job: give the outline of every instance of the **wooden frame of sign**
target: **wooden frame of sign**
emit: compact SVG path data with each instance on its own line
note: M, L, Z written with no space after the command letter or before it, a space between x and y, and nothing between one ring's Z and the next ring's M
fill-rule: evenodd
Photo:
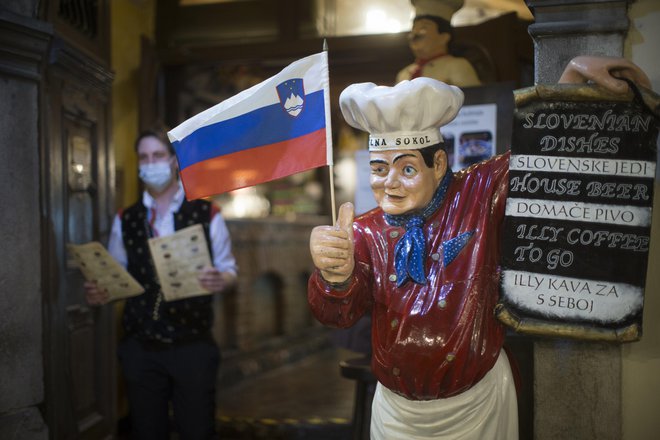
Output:
M627 95L614 95L592 85L556 85L532 87L515 92L515 106L509 180L509 191L503 228L501 285L502 295L495 312L501 321L521 333L597 341L629 342L641 339L644 290L647 269L656 160L660 97L646 88Z

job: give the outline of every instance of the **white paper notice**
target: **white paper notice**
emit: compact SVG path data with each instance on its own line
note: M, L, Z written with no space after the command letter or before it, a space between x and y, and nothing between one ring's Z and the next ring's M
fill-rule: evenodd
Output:
M497 104L482 104L478 105L466 105L462 107L454 120L440 129L445 143L449 161L453 171L457 171L484 160L494 155L496 151L497 127Z

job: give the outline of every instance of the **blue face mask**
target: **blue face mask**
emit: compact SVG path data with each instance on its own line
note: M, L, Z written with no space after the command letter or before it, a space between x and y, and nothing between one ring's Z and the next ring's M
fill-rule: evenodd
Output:
M156 191L161 191L168 186L172 179L172 170L169 162L158 162L156 163L144 164L139 166L139 177L148 187Z

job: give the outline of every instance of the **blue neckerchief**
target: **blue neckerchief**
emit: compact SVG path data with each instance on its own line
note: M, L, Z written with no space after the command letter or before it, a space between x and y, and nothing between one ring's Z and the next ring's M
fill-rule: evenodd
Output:
M424 269L424 261L426 253L426 246L423 228L424 221L430 217L440 206L443 201L450 183L454 175L449 168L446 173L428 205L419 212L410 214L396 215L384 214L386 222L393 226L405 226L406 231L395 247L395 267L397 278L397 287L401 287L409 278L419 284L425 284L427 280Z

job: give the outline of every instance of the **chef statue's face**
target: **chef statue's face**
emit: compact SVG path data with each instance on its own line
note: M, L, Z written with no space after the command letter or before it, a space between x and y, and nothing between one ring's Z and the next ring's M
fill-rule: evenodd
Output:
M430 19L420 18L415 21L408 37L409 41L409 47L417 59L429 59L435 56L446 54L448 51L448 44L451 37L448 32L439 33L438 29L438 25Z
M410 213L423 209L429 204L435 192L447 169L446 154L442 151L437 151L433 158L433 163L431 167L426 164L419 150L389 150L391 151L370 152L370 163L371 169L370 182L373 193L378 204L385 213L395 215Z

